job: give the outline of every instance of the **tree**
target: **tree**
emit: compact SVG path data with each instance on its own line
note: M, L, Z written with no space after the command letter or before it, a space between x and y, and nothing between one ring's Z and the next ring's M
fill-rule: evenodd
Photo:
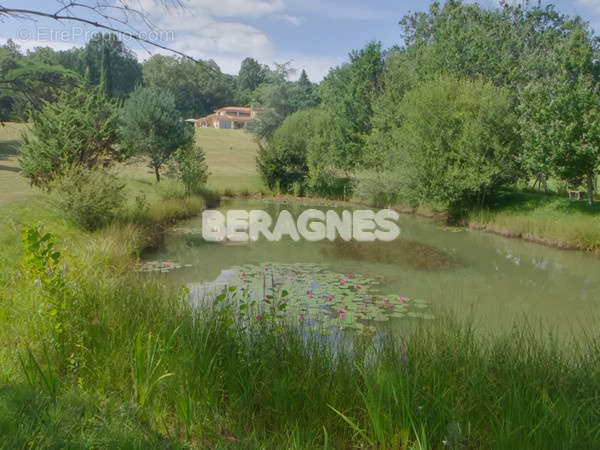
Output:
M124 149L130 154L140 154L148 157L150 166L154 170L157 182L160 182L160 169L171 157L175 151L181 147L191 145L193 138L193 133L181 119L176 107L174 98L169 92L150 87L138 87L131 95L124 105L121 112L121 120L120 133Z
M381 83L381 77L384 67L384 56L380 42L372 42L360 51L353 51L350 55L350 63L334 69L330 72L321 85L319 90L325 110L330 114L329 144L327 150L337 167L345 171L349 171L361 165L363 159L366 139L371 131L371 119L373 112L373 99L380 93Z
M40 110L46 101L55 101L61 90L75 86L80 80L76 73L56 64L54 60L45 61L38 57L25 56L20 53L19 48L13 41L8 40L7 44L0 47L0 120L19 119L27 120L32 109Z
M165 89L174 96L177 109L186 117L198 117L210 114L217 108L229 105L234 102L235 94L235 82L233 77L222 73L217 65L212 61L198 63L181 58L159 55L155 55L144 64L143 71L145 84L158 89Z
M41 111L33 115L33 126L30 134L23 134L19 160L23 175L29 179L34 186L48 187L50 182L59 177L70 167L83 167L87 169L106 166L123 156L116 147L118 122L118 110L116 105L101 93L95 90L90 92L81 87L63 93L55 103L46 103Z
M175 174L185 188L187 194L197 194L201 192L207 181L209 174L207 165L205 159L205 155L201 147L193 145L187 145L179 148L173 155L172 168Z
M520 174L518 160L519 139L515 132L516 118L512 110L511 98L506 89L495 87L489 82L460 80L453 77L440 77L417 86L405 95L400 108L402 112L401 126L393 132L397 153L390 165L394 162L399 179L403 180L405 187L404 197L414 204L435 202L446 209L452 217L460 216L473 202L481 206L490 192L502 185L516 180Z
M521 91L519 99L519 129L524 143L523 163L530 173L544 177L552 174L568 181L586 179L588 196L588 202L592 205L594 198L594 182L600 159L600 66L598 62L598 45L587 25L581 21L575 20L570 23L568 38L555 48L554 57L559 66L555 72L537 81L532 82Z
M111 60L110 55L110 51L107 45L102 50L102 55L100 72L100 89L103 93L109 97L112 97L113 91L113 77Z
M554 78L533 84L522 93L520 109L520 131L524 144L524 160L527 168L535 173L554 174L567 181L585 179L587 184L588 203L593 205L595 188L594 182L600 161L600 90L597 82L590 77L583 77L570 82Z
M283 192L288 192L297 187L302 191L306 188L309 180L309 160L312 147L320 133L324 121L323 111L316 109L309 109L296 112L285 119L282 125L275 131L274 135L266 145L261 145L257 160L258 169L266 185L270 188L277 186Z
M319 101L305 72L298 82L291 82L286 80L293 71L288 63L277 64L277 70L269 73L269 83L261 86L262 90L259 102L265 109L259 113L257 119L251 123L249 128L259 140L268 140L282 124L286 118L295 112L303 109L312 108L318 105Z
M261 84L265 81L266 75L269 71L268 67L259 63L254 58L247 58L242 61L237 80L238 90L241 91L247 91L252 92Z
M124 99L129 95L142 80L142 68L134 53L125 47L115 34L100 34L95 36L87 43L82 56L84 60L84 71L81 75L86 76L86 80L93 86L100 86L110 97Z

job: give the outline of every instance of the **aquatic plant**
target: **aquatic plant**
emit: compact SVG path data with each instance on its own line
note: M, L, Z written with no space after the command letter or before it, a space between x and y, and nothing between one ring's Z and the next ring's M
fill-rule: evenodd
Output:
M362 331L376 331L376 323L406 318L417 319L434 319L433 315L422 311L429 306L427 302L417 299L410 299L398 294L384 294L385 288L378 280L356 274L342 274L331 271L325 267L313 264L296 264L265 263L257 265L246 265L232 268L235 274L228 282L230 288L214 298L220 302L228 298L228 303L234 305L236 310L247 316L281 320L290 319L321 327L326 333L336 329L352 329ZM254 301L263 298L262 302Z

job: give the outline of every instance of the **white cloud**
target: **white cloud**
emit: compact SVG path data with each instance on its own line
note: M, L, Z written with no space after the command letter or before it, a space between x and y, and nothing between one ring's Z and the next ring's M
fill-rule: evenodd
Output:
M271 55L272 51L272 44L266 35L261 31L251 26L239 23L229 22L214 22L202 27L195 32L185 32L183 33L175 32L175 41L172 45L178 50L189 53L200 52L237 54L258 57Z
M305 18L304 17L288 15L289 14L280 14L276 16L276 17L282 20L297 26L299 26L305 22Z
M185 14L191 14L195 16L202 15L209 15L214 17L227 18L235 17L238 18L256 18L283 12L285 8L283 0L182 0L182 8L170 8L170 13L181 11ZM164 6L154 0L137 0L144 10L150 13L155 13L164 15Z

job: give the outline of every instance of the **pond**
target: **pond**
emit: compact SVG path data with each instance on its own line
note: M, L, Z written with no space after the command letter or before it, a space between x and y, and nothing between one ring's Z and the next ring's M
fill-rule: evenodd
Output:
M201 217L179 223L168 235L162 248L143 255L146 269L158 268L157 274L171 282L197 287L232 273L232 267L239 278L241 272L263 267L264 263L276 263L277 268L292 265L323 268L330 273L328 280L347 278L341 281L355 286L354 279L379 285L376 290L385 302L387 295L395 294L394 300L405 298L428 302L432 309L449 308L461 314L470 314L492 327L513 322L516 317L526 317L575 331L593 329L600 307L600 259L580 252L557 250L518 240L508 239L486 233L450 228L439 222L402 214L400 218L401 237L392 243L322 242L293 241L285 238L279 242L269 242L264 239L244 244L206 242L201 237ZM265 210L276 218L283 208L297 215L309 206L250 200L235 199L222 204L220 209ZM329 207L316 207L322 210L336 209ZM313 296L309 288L305 294Z

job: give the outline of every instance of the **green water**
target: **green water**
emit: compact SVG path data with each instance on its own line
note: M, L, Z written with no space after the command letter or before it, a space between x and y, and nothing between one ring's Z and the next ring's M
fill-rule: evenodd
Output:
M190 234L189 230L201 230L201 217L182 222L169 234L163 247L144 256L146 261L172 261L185 266L180 269L155 275L177 283L194 284L213 281L224 271L234 266L267 262L286 263L312 263L325 266L338 273L353 273L380 279L386 291L407 297L427 300L434 309L439 306L448 307L460 314L471 314L491 326L512 322L514 318L524 316L570 330L591 330L595 328L600 310L600 259L580 252L554 250L538 245L478 232L449 230L443 224L411 216L401 216L399 222L402 231L401 238L391 243L363 243L290 241L268 242L264 239L246 244L205 243L200 234ZM309 207L296 205L268 203L256 200L233 200L222 205L219 209L267 210L275 219L281 209L287 209L295 215ZM324 210L335 208L319 207Z

